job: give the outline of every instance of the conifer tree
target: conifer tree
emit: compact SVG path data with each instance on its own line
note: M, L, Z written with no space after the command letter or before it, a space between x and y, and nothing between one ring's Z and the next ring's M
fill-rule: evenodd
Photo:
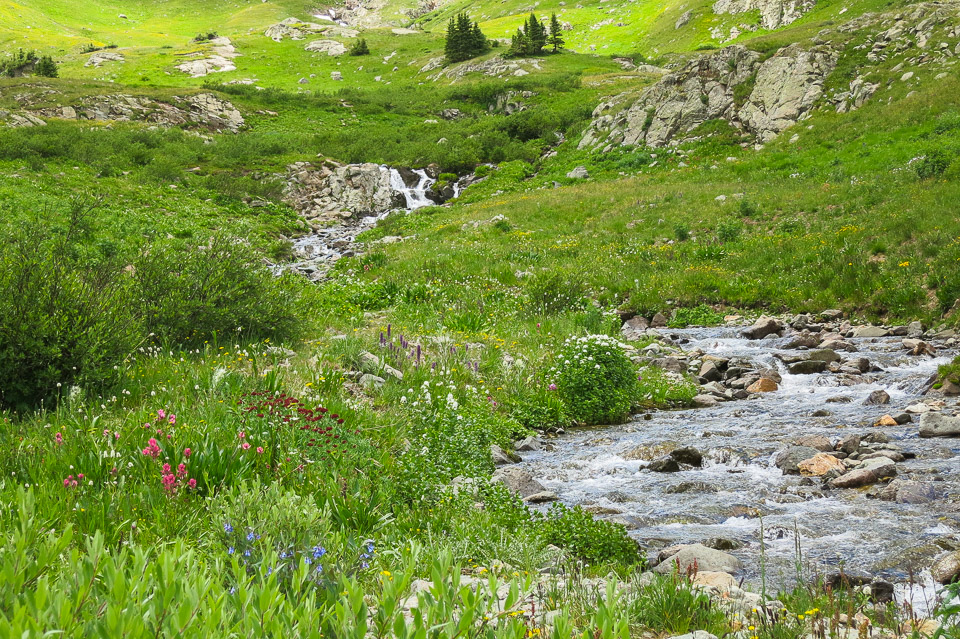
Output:
M552 46L553 53L557 53L559 50L565 43L561 33L562 28L558 19L555 13L551 14L550 29L550 34L547 42Z
M445 56L449 62L457 62L472 58L487 52L490 48L490 44L477 22L471 22L467 13L460 13L448 23L445 47Z

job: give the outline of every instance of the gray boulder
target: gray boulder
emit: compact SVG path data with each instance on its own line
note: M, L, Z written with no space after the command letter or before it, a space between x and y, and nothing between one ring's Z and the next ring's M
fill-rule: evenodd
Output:
M773 317L762 316L750 327L743 331L743 336L749 339L761 339L772 334L779 334L784 328L782 322Z
M578 166L567 173L565 177L572 179L585 179L589 177L589 173L585 166Z
M882 405L889 404L890 400L890 397L888 393L882 390L876 390L871 393L863 403L865 405Z
M944 496L944 488L932 482L922 482L911 480L895 479L881 490L878 497L882 500L906 504L922 504L937 500Z
M653 571L659 574L670 574L674 571L684 574L695 566L698 571L705 571L733 573L740 569L740 561L735 557L725 552L709 548L701 544L693 544L680 547L678 551L660 563Z
M944 437L960 437L960 417L951 416L940 413L932 412L928 412L921 415L919 422L919 436L923 438Z
M532 477L529 473L522 469L515 466L508 466L495 471L490 481L491 484L496 483L501 484L511 491L525 498L535 494L547 492L544 486Z
M774 465L778 468L782 470L784 474L799 474L800 472L797 466L798 463L814 457L821 451L815 448L808 446L792 446L778 453L774 459Z
M760 13L762 28L767 29L775 29L790 24L812 9L816 5L816 0L717 0L713 6L713 11L717 14L740 14L755 11Z
M804 360L791 364L788 368L790 374L797 375L817 374L825 371L827 367L827 363L819 360Z

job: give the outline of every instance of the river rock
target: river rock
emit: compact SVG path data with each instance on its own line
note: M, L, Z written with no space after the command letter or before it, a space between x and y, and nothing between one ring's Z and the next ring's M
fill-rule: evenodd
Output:
M762 316L750 327L743 331L743 336L748 339L761 339L772 334L779 334L784 328L783 323L778 319L765 316Z
M778 453L774 459L774 465L778 468L782 470L784 474L800 474L798 463L812 458L821 452L816 449L806 446L792 446Z
M559 499L558 495L551 491L543 491L524 497L523 502L534 504L545 503L555 501Z
M496 466L518 463L518 462L522 461L520 457L513 453L507 452L497 445L495 444L490 446L492 460Z
M818 361L822 361L827 363L838 362L842 359L835 351L831 349L824 348L822 349L815 350L809 353L808 359Z
M922 504L931 502L942 498L944 494L944 489L934 483L900 479L893 480L879 492L878 497L882 500L908 504Z
M931 574L935 581L941 584L947 584L955 580L960 574L960 551L953 551L940 556L930 568Z
M718 592L723 593L729 592L733 587L737 586L737 581L733 576L725 572L709 571L698 571L693 577L692 584L699 587L716 589Z
M649 327L649 323L645 317L637 316L625 321L621 328L621 337L626 340L631 341L638 341L646 337L646 332Z
M698 571L703 571L733 573L740 569L740 561L735 557L727 553L709 548L701 544L694 544L681 546L679 551L662 561L653 571L659 574L670 574L675 570L684 575L695 566Z
M665 456L650 462L647 467L650 471L655 472L667 473L680 471L680 465L676 460L669 456Z
M942 395L947 397L951 397L960 395L960 385L949 379L946 379L941 382L941 386L939 390Z
M960 437L960 417L956 417L934 412L928 412L922 414L919 421L919 436L922 438L945 437Z
M546 492L546 489L526 471L515 466L508 466L495 471L490 481L491 484L496 483L501 484L511 491L519 495L524 498L533 495Z
M895 463L889 459L883 458L881 459L873 459L865 462L860 466L840 476L829 481L830 488L856 488L872 484L896 475Z
M680 494L689 492L706 493L715 493L719 491L714 485L706 482L696 481L688 481L686 482L682 482L676 485L668 487L664 490L664 493L669 494Z
M797 438L794 442L795 445L803 447L809 447L824 452L830 452L834 450L834 446L828 438L822 435L808 435Z
M788 368L789 372L794 375L801 375L816 374L824 372L827 367L827 362L816 360L803 360L790 365Z
M820 340L819 336L806 333L795 337L783 347L786 349L797 349L801 348L808 349L815 348L820 344Z
M846 470L843 462L836 457L826 453L819 453L813 457L797 463L797 467L801 475L806 476L815 476L817 477L825 475L832 470L842 473Z
M703 382L720 382L723 378L723 374L716 362L710 361L705 361L701 366L698 375Z
M861 444L861 437L858 435L849 435L841 439L836 449L849 455L857 452Z
M663 328L667 327L669 319L661 312L656 312L651 320L651 327L656 328Z
M360 384L365 388L370 389L379 388L383 386L386 380L383 378L369 373L367 374L363 374L360 378Z
M872 338L885 337L889 335L889 331L882 327L867 325L853 327L851 336L855 338Z
M515 451L522 452L540 451L542 447L541 442L536 438L532 436L529 436L521 440L515 442L513 447Z
M577 166L566 174L566 177L572 179L585 179L589 177L589 173L585 166Z
M917 356L923 355L936 356L936 349L930 344L919 339L907 338L902 340L903 346L909 351L910 355Z
M674 450L668 455L681 464L685 464L696 467L701 467L703 456L696 448L690 447L682 447Z
M747 392L752 393L758 393L773 392L779 389L778 383L770 379L761 377L761 378L749 385L746 389Z
M694 406L701 407L708 407L715 406L718 402L717 398L716 398L711 395L702 394L698 394L692 398L692 402Z
M889 414L885 414L885 415L875 422L874 421L874 426L881 427L890 427L899 425L897 421L894 417Z

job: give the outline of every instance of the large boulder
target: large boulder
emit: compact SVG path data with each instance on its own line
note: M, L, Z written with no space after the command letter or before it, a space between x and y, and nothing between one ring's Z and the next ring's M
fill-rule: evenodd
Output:
M346 45L334 40L317 40L309 42L305 47L305 50L311 52L317 52L324 53L330 56L339 56L344 54L347 50Z
M753 325L743 331L743 336L748 339L761 339L772 334L779 334L784 328L783 323L778 319L765 316L761 316Z
M836 65L837 53L825 48L805 50L798 45L792 45L779 51L760 66L757 72L755 85L748 99L739 112L739 118L745 127L753 131L761 142L768 141L809 113L823 92L823 82Z
M804 360L791 364L788 368L790 374L797 375L817 374L825 371L827 367L827 363L820 360L814 360Z
M318 166L302 161L288 167L287 183L284 192L284 200L308 220L333 221L346 218L378 215L405 205L404 195L392 186L390 172L387 167L371 163L344 165L328 162Z
M928 412L921 415L919 422L919 436L922 438L945 437L960 437L960 417L951 416L940 413L932 412Z
M490 481L492 485L495 482L501 484L511 491L525 498L530 496L547 492L544 486L532 477L529 473L522 469L515 466L506 466L495 471Z
M895 479L882 489L878 495L881 500L892 501L905 504L922 504L937 500L943 497L945 491L943 487L931 482L923 482L911 480Z
M653 571L659 574L670 574L676 570L681 574L685 574L695 567L699 571L721 572L730 573L736 572L740 567L740 561L734 556L722 551L712 549L700 544L680 546L678 552L664 559Z
M941 584L947 584L955 580L960 574L960 551L951 551L939 557L930 568L931 574L935 581Z

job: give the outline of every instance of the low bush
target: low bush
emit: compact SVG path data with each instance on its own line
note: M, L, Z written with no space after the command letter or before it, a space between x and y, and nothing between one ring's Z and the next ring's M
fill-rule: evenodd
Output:
M685 307L676 309L669 323L669 327L674 328L683 328L689 326L714 326L723 323L723 315L707 305L703 304L695 307Z
M629 416L633 399L637 389L637 374L632 363L622 350L617 339L604 335L590 335L567 339L557 355L554 367L550 369L551 387L559 393L574 420L586 424L607 424L620 423Z
M0 406L20 409L34 406L68 392L72 385L99 386L116 377L116 368L141 343L140 325L129 303L130 278L123 273L115 259L84 257L85 213L78 205L73 212L68 227L57 231L34 224L25 226L0 243Z
M606 521L594 519L592 515L578 506L570 508L557 501L544 517L537 522L537 528L545 543L552 544L569 551L577 557L592 563L614 562L621 565L633 565L641 562L641 557L637 543L627 535L623 526Z
M161 339L183 344L202 342L214 335L235 335L241 331L248 336L284 340L295 338L302 328L301 312L298 308L299 288L304 283L293 275L276 276L265 266L257 253L239 240L218 234L206 244L189 244L181 248L158 243L142 254L135 264L137 306L147 329Z

